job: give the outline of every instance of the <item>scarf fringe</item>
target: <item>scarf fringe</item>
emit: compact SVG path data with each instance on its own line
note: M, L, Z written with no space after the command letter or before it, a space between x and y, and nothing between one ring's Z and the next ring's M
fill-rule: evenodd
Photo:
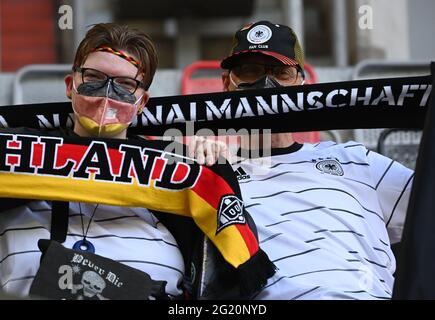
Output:
M242 297L252 297L256 293L260 291L267 283L267 279L274 275L277 269L277 267L270 260L267 255L263 250L259 249L249 260L238 267L238 271L240 284L240 289Z

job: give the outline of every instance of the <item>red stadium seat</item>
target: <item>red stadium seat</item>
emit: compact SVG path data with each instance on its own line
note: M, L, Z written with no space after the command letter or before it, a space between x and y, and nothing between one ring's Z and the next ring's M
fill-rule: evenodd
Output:
M214 60L208 61L198 61L191 64L184 69L182 77L181 90L181 94L195 94L199 93L222 92L223 90L223 86L221 76L222 71L220 67L220 61ZM202 72L206 73L200 77L194 74L200 74Z

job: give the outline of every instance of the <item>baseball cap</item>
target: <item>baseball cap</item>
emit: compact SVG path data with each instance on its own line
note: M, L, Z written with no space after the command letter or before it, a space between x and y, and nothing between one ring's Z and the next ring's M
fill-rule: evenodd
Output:
M304 68L304 54L297 37L294 31L288 26L278 24L274 24L268 21L261 21L249 24L237 31L233 39L233 44L231 52L229 56L222 60L221 65L222 69L230 69L233 65L237 58L244 54L253 53L258 53L274 57L285 65L298 66L303 70Z

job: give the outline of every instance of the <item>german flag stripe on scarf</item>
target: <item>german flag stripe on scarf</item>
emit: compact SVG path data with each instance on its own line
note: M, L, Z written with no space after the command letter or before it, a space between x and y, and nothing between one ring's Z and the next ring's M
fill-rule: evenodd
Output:
M248 223L237 180L229 164L207 167L198 165L192 160L164 150L169 145L159 141L98 139L14 133L13 129L4 129L0 136L0 197L97 203L118 206L141 207L191 217L198 226L214 244L227 262L240 271L241 281L249 286L249 281L259 282L255 288L259 289L274 272L274 266L259 247L256 235ZM246 278L260 274L259 279Z

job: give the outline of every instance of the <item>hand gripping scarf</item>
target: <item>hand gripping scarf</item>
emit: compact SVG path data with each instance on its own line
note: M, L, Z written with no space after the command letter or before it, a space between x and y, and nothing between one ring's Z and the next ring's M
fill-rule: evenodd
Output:
M228 263L238 271L242 294L250 295L262 287L275 272L274 265L260 248L255 233L248 224L237 180L229 164L207 167L198 165L176 154L165 152L161 141L136 141L63 137L13 133L13 130L3 130L0 134L0 197L30 199L90 202L118 206L140 207L190 217L213 243Z

